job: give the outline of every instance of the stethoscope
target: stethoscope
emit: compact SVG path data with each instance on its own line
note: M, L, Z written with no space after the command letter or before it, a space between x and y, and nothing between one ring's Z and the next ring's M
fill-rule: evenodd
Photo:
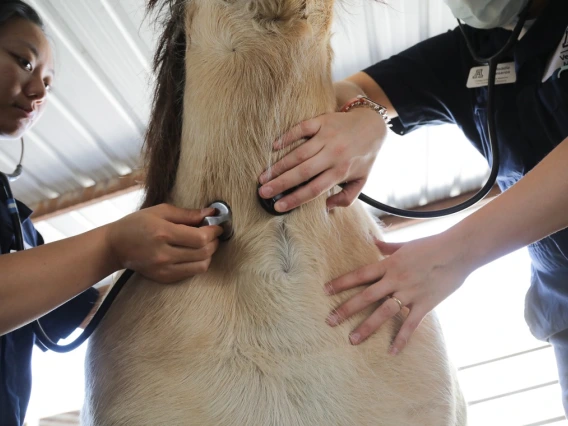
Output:
M94 316L82 333L71 343L64 345L60 345L51 339L42 327L40 320L32 321L32 327L37 339L41 345L53 351L63 353L71 351L81 345L93 332L103 318L128 279L133 275L134 271L127 269L122 274L118 280L113 286ZM0 183L12 224L15 242L14 246L17 252L25 250L22 226L17 204L11 189L10 183L18 179L23 171L22 163L24 155L24 141L21 137L21 154L19 162L14 172L7 174L0 172ZM233 233L231 208L221 200L212 203L209 207L215 209L216 215L205 217L200 226L222 226L223 232L219 238L222 242L231 238Z
M375 208L397 216L408 218L438 218L454 214L465 210L482 200L492 189L496 181L499 172L500 154L498 144L495 120L495 89L497 70L499 63L517 42L520 34L527 20L532 2L531 0L519 15L517 24L508 40L505 44L497 53L490 57L484 58L477 55L466 32L463 23L458 19L457 21L469 51L473 59L480 64L489 64L488 100L487 101L487 117L488 137L491 148L492 155L491 166L491 172L484 186L474 195L470 199L451 207L433 211L415 211L397 208L381 203L362 193L357 197L362 201Z
M14 172L7 174L0 172L0 182L3 198L5 198L9 216L11 220L14 236L14 246L16 251L23 251L25 248L22 225L16 201L11 190L10 182L17 180L23 174L23 167L22 163L24 155L24 139L21 137L21 152L20 159ZM43 328L39 320L32 322L32 327L38 340L43 346L56 352L67 352L74 349L84 342L92 333L110 306L111 301L107 304L103 303L93 319L79 337L69 345L59 345L51 340ZM96 318L97 322L91 326ZM101 315L99 317L99 311L101 311Z
M454 214L463 211L481 201L492 189L498 176L500 159L497 137L494 107L496 76L499 63L516 43L528 17L532 1L529 1L527 5L519 15L517 24L505 45L493 56L485 58L479 57L476 53L459 18L458 23L468 48L474 60L480 64L489 64L489 72L487 114L488 137L492 152L491 169L490 175L482 188L468 200L451 207L433 211L416 211L397 208L380 202L362 193L358 197L358 199L375 208L393 215L408 218L438 218ZM295 187L270 199L260 199L261 204L265 210L274 215L281 215L274 208L275 203L284 196L299 188Z
M497 69L499 62L517 41L527 19L531 1L521 13L512 34L506 44L494 55L488 58L482 58L477 56L461 22L457 20L469 50L474 60L481 64L489 64L489 75L487 113L488 135L492 153L492 163L490 175L484 186L472 197L468 200L452 207L434 211L414 211L396 208L379 202L361 192L358 198L362 201L375 208L397 216L409 218L431 218L447 216L464 210L472 206L484 198L490 191L495 183L499 169L499 156L494 111L494 95ZM73 342L65 345L60 345L51 340L43 328L39 320L33 321L32 326L38 340L45 347L56 352L68 352L80 346L92 333L96 328L125 284L135 271L125 270L104 300L94 316L85 329ZM10 182L16 180L23 172L22 162L24 153L24 142L22 137L21 142L22 150L20 160L14 172L10 174L0 173L0 182L5 196L15 235L15 246L17 251L25 250L21 223L17 206L10 187ZM217 201L209 206L216 209L216 214L204 219L203 225L217 225L223 227L224 231L220 238L222 242L232 237L232 215L230 207L222 201ZM270 199L263 199L259 197L259 202L266 211L274 215L281 215L274 208L275 203L286 194L294 191L297 187Z

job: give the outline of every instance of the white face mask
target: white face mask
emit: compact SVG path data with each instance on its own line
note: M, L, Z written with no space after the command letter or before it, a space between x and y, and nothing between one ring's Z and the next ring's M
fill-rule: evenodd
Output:
M476 28L483 29L502 27L511 24L526 6L530 0L444 0L451 10L454 16L463 21L468 25Z

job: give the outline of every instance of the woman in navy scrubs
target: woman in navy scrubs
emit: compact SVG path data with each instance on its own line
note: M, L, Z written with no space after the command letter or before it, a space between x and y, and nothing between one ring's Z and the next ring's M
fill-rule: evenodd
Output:
M35 338L30 322L40 318L44 328L54 340L64 338L83 322L95 305L99 296L98 291L90 287L113 272L126 268L132 269L154 280L164 283L171 283L207 270L211 256L218 246L218 237L223 230L219 227L197 227L204 217L213 214L214 210L184 210L166 204L139 211L120 220L87 233L51 244L42 245L43 240L30 221L31 210L21 203L17 203L22 222L26 251L11 253L15 247L14 233L6 204L5 191L0 191L0 301L0 426L19 426L23 424L31 390L31 356ZM33 9L19 0L0 0L0 141L20 138L41 116L49 100L49 93L54 77L52 50L44 33L42 21Z
M404 307L409 309L408 315L391 348L393 356L402 350L425 315L458 288L472 271L527 244L532 261L532 282L526 298L525 318L534 336L550 342L555 349L565 409L568 413L568 228L568 78L568 1L560 0L445 0L455 16L466 23L465 30L478 57L490 57L505 45L521 12L528 7L528 19L519 40L501 63L516 73L495 89L495 112L498 144L501 155L498 184L504 193L444 233L400 245L378 243L380 249L391 257L334 280L326 286L330 294L367 284L372 284L329 315L328 322L334 325L384 297L391 296L351 333L350 340L354 345L361 342ZM480 65L474 61L459 28L420 43L401 53L335 84L339 110L360 94L385 107L391 118L394 132L403 135L422 126L446 123L457 124L475 147L487 158L491 152L487 136L487 86L467 88L471 70ZM367 103L344 113L331 113L303 122L284 136L275 144L275 150L302 138L311 138L260 177L260 196L267 198L282 193L317 175L314 180L282 198L276 205L276 210L287 211L320 195L339 183L348 182L342 192L327 199L328 207L346 206L353 202L363 187L387 131L384 120Z

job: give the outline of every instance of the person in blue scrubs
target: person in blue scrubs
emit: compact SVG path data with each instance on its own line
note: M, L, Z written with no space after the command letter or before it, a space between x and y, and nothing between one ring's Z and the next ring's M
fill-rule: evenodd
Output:
M31 359L33 346L37 343L30 322L40 318L43 327L53 340L65 338L85 320L96 305L100 295L92 286L115 271L130 268L158 282L171 283L207 270L211 257L218 245L218 237L222 232L221 227L198 227L205 216L214 214L214 209L187 210L168 205L160 205L139 211L120 220L87 233L43 246L43 240L30 220L31 210L21 202L17 203L22 222L23 236L27 250L13 254L15 246L14 230L9 216L4 191L0 193L0 426L19 426L23 424L31 390ZM49 92L55 76L51 46L45 36L41 19L31 7L19 0L0 0L0 141L20 138L41 116L49 100Z
M504 193L444 233L401 245L377 243L388 258L338 278L327 284L327 291L332 294L367 284L371 286L351 298L329 316L328 323L333 326L384 297L391 296L350 334L351 343L359 344L405 306L409 313L390 349L393 356L402 350L426 314L457 289L472 271L527 244L532 261L532 282L526 298L525 317L533 335L552 344L555 350L565 410L568 414L568 228L568 78L568 1L559 0L445 0L455 16L465 22L466 33L478 56L489 58L504 46L521 12L528 6L529 17L517 43L503 61L516 75L495 89L495 112L498 144L501 155L497 184ZM423 126L449 123L458 125L469 140L485 157L490 157L487 123L487 86L467 88L471 70L479 65L474 60L459 28L420 43L335 84L339 111L356 96L364 95L386 108L393 124L392 131L403 135ZM384 120L372 109L362 106L345 113L339 112L322 115L299 124L274 144L277 150L302 138L311 138L260 176L260 196L266 198L282 193L313 177L312 181L282 198L275 206L278 211L288 211L324 193L338 183L347 182L342 191L326 200L329 208L350 205L360 193L387 132Z

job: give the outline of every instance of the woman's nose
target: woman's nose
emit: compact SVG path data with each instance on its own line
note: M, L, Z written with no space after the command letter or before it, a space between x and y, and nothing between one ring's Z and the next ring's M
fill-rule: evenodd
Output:
M47 89L43 80L40 76L33 76L28 82L25 88L25 95L29 98L35 101L43 101L47 94Z

